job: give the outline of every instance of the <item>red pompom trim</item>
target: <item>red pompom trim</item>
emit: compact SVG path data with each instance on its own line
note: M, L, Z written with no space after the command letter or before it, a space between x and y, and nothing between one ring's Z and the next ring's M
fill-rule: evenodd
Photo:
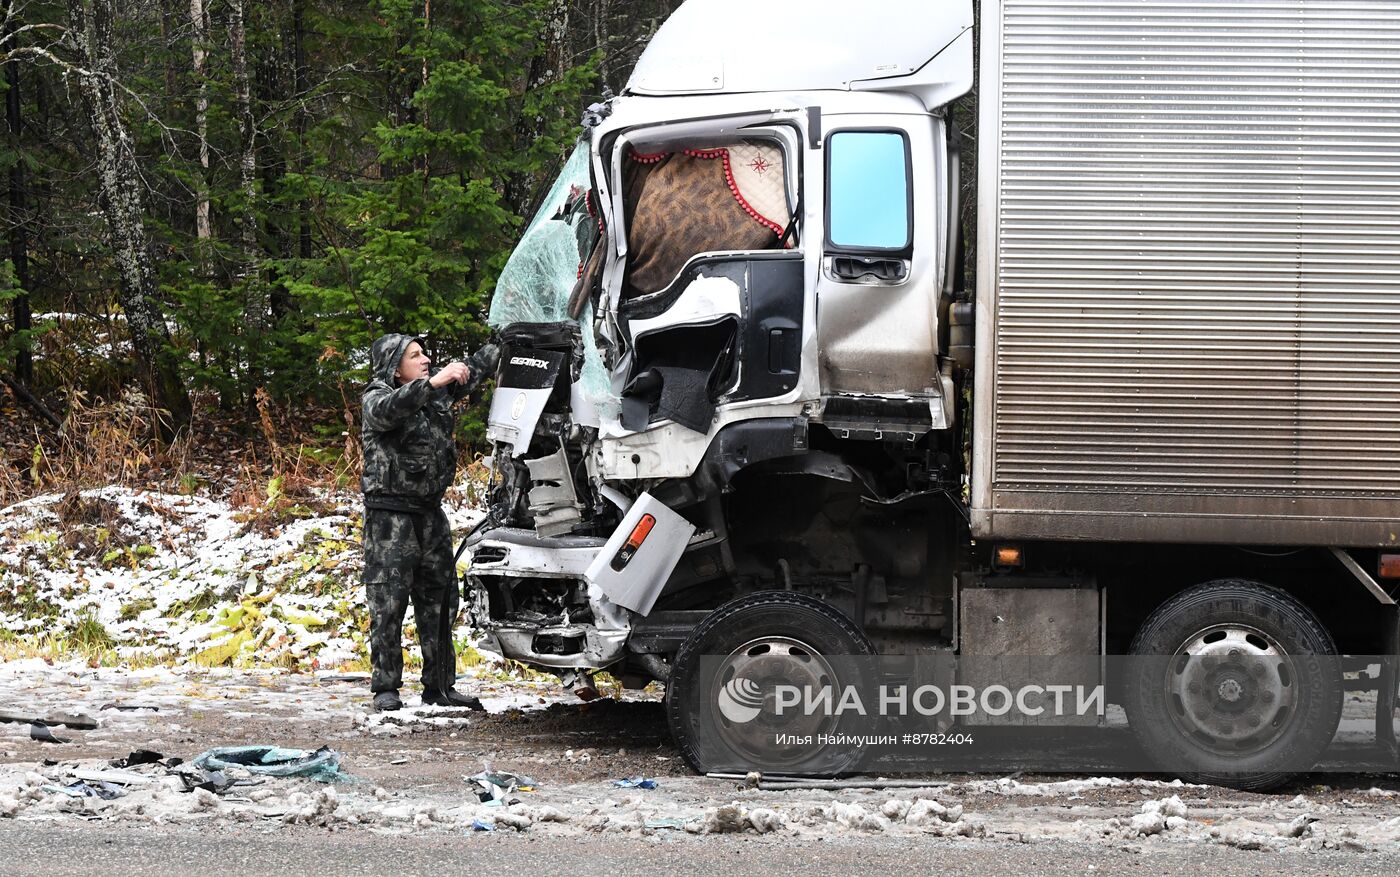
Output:
M586 193L585 200L585 204L588 214L595 219L600 235L605 235L605 226L603 217L601 211L595 203L595 199L596 193L591 189Z
M784 228L761 214L744 198L734 177L730 159L730 154L727 148L720 147L711 149L683 149L683 155L701 159L722 158L727 185L738 204L754 219L779 237L785 232ZM672 153L663 152L647 154L638 152L634 149L628 152L629 158L639 163L648 164L658 163Z
M743 209L754 219L780 237L784 231L783 227L759 213L743 196L734 177L728 149L720 148L714 150L698 151L686 151L700 158L711 158L718 157L722 158L725 176L729 188L733 196Z

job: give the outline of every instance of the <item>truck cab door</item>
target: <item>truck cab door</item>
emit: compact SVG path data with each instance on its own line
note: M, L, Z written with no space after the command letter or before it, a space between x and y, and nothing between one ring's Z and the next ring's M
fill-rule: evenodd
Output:
M804 261L788 232L796 202L800 133L785 125L706 132L688 124L679 135L660 130L635 134L653 139L620 147L614 179L627 245L616 312L624 353L614 372L614 388L621 400L620 427L626 432L644 432L661 423L676 423L700 438L709 434L716 411L732 404L795 394L799 379L804 302Z
M941 287L940 258L946 233L945 202L946 156L939 118L931 116L830 115L825 118L823 210L825 222L817 290L820 383L823 400L870 396L931 401L943 397L938 360L938 299ZM928 407L941 412L942 404Z

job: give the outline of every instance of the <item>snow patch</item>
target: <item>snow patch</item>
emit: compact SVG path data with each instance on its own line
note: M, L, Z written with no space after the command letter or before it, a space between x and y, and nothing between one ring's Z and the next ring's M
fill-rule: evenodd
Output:
M362 628L367 615L361 581L359 495L325 493L318 497L319 514L306 508L305 516L268 525L218 499L110 486L69 495L46 494L0 509L0 629L19 635L66 634L87 620L100 624L122 657L145 655L173 656L179 663L250 665L278 657L315 668L339 666L368 657ZM450 508L449 519L457 530L469 527L481 514L473 508ZM406 646L416 650L415 638L406 634Z

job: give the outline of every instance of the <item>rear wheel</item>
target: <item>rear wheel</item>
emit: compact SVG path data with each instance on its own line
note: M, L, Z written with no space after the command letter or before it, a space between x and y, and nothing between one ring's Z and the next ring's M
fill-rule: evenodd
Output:
M819 708L809 714L800 706L779 703L779 687L815 694L830 688L832 705L839 704L842 690L853 685L864 700L872 697L870 661L875 649L859 628L839 610L816 598L789 592L761 592L732 601L711 612L679 649L667 686L666 704L669 727L685 760L696 772L753 770L802 774L838 774L856 769L861 751L855 746L820 743L822 734L860 733L858 715ZM799 742L777 743L781 734Z
M1292 597L1277 589L1247 580L1221 580L1200 585L1178 595L1153 612L1133 640L1124 702L1132 730L1148 754L1165 770L1189 780L1252 790L1271 789L1312 766L1336 733L1342 706L1342 688L1334 641L1313 613Z

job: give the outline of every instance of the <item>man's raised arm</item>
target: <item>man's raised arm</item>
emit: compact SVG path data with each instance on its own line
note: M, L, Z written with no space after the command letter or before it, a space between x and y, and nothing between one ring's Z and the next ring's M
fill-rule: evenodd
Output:
M364 429L381 432L393 429L421 408L431 398L432 388L431 379L421 378L393 389L381 386L372 387L364 394L362 412Z

